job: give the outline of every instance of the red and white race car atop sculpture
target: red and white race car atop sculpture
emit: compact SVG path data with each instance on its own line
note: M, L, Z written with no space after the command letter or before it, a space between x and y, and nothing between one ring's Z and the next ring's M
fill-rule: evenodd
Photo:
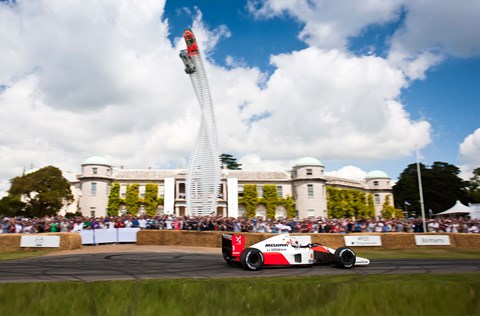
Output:
M365 258L357 257L354 251L347 247L341 247L336 250L319 244L311 243L311 236L307 235L298 235L292 236L288 234L280 234L269 238L253 245L245 249L245 236L239 235L222 234L222 254L226 262L230 264L236 262L240 263L242 267L248 270L256 270L260 269L264 266L289 266L333 264L341 268L351 268L355 266L367 265L371 262Z

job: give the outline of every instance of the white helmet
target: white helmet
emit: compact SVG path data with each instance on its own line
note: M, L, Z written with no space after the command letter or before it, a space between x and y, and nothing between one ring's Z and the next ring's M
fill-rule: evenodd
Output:
M292 238L291 237L290 242L292 246L293 247L298 248L300 247L300 243L299 243L298 239L294 238Z

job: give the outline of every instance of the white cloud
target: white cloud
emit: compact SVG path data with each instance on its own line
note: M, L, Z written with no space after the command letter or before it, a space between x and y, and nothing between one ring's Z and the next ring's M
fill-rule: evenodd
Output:
M461 177L465 179L471 178L473 170L480 167L480 128L474 132L466 137L460 145L459 155L460 153L460 159L464 164L460 166L461 172Z
M19 1L13 6L0 5L0 84L8 87L0 96L0 192L8 187L8 179L20 174L24 166L40 167L51 164L75 172L84 160L91 155L102 155L115 165L135 168L184 166L197 132L199 111L195 96L177 53L185 47L180 33L172 44L168 38L168 22L163 15L164 1L129 1L125 0L85 1L40 0L36 1ZM371 0L366 2L270 1L260 8L259 15L272 16L287 13L306 25L299 36L309 44L310 48L270 57L275 69L270 77L240 61L229 59L229 68L225 69L212 62L209 57L223 37L235 36L224 24L211 29L205 26L201 12L197 9L194 13L192 24L203 53L215 107L221 152L237 153L244 169L267 169L288 170L296 159L305 156L313 156L323 160L348 159L385 159L409 155L416 144L422 147L430 142L431 126L426 120L412 120L400 101L401 90L409 84L406 76L419 77L438 54L426 57L423 65L414 54L416 62L398 68L399 64L412 55L406 48L420 41L407 33L414 27L408 24L392 43L399 53L400 63L374 56L354 56L345 50L348 39L361 33L366 26L397 19L399 7L408 2ZM444 40L451 45L455 42Z
M398 17L399 7L402 1L398 0L376 0L362 1L350 0L344 1L304 0L297 1L283 0L269 0L261 2L255 1L249 1L249 9L257 18L270 18L283 15L292 16L305 26L299 35L299 38L305 41L308 45L318 47L324 49L342 49L347 46L348 38L359 35L366 26L373 24L378 24L393 20Z
M236 142L243 142L251 151L262 152L262 156L267 159L295 159L303 156L310 155L324 159L368 159L389 158L410 153L416 143L423 147L430 142L430 124L425 121L412 121L400 103L396 101L405 82L402 73L389 65L384 59L376 57L356 57L337 50L323 51L313 47L297 52L272 57L272 62L277 68L257 98L240 112L241 118L246 122L253 120L247 134ZM263 119L255 120L263 115Z
M348 165L348 166L343 167L338 170L325 172L326 175L336 177L348 179L360 180L364 180L367 174L365 171L355 166Z
M405 0L404 5L407 15L403 27L396 32L391 40L391 48L388 59L403 69L411 79L424 79L426 70L444 59L450 56L464 58L480 56L480 35L478 31L480 27L480 2L475 0L462 1L461 5L457 5L448 0L431 1L427 0Z
M276 160L268 160L262 159L262 157L256 154L245 154L237 160L242 164L242 170L252 170L275 171L287 171L291 170L292 166L294 165L294 161Z
M307 0L294 1L284 0L277 0L257 1L253 0L248 2L250 11L258 18L271 18L284 15L291 16L304 26L298 37L305 41L308 45L325 49L347 49L348 39L362 34L368 26L394 22L399 20L402 12L406 13L402 26L397 31L389 40L391 47L389 53L389 61L401 68L410 79L424 79L425 71L449 56L466 58L480 55L480 18L480 2L476 0L464 0L459 6L450 0L438 0L433 2L429 0L375 0L363 1L349 0L345 1Z

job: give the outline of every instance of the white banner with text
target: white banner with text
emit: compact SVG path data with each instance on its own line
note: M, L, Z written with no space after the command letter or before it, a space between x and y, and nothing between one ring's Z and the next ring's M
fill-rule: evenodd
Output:
M447 235L415 235L415 239L416 245L427 246L438 246L436 245L443 246L447 246L451 245L449 236Z
M20 246L21 247L49 247L51 248L60 247L60 236L51 236L31 235L25 235L21 237Z
M347 246L382 246L381 237L379 236L364 236L358 235L360 236L344 236L345 244Z

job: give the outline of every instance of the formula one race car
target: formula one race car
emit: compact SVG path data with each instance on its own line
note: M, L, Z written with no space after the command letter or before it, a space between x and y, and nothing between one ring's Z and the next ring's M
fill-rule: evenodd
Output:
M222 234L222 251L223 257L228 264L237 262L244 268L248 270L258 270L264 266L288 266L334 264L338 267L348 269L354 266L367 265L371 262L368 259L357 257L354 251L347 247L341 247L336 250L319 244L311 243L311 236L291 236L288 234L280 234L245 248L245 236L239 235Z

